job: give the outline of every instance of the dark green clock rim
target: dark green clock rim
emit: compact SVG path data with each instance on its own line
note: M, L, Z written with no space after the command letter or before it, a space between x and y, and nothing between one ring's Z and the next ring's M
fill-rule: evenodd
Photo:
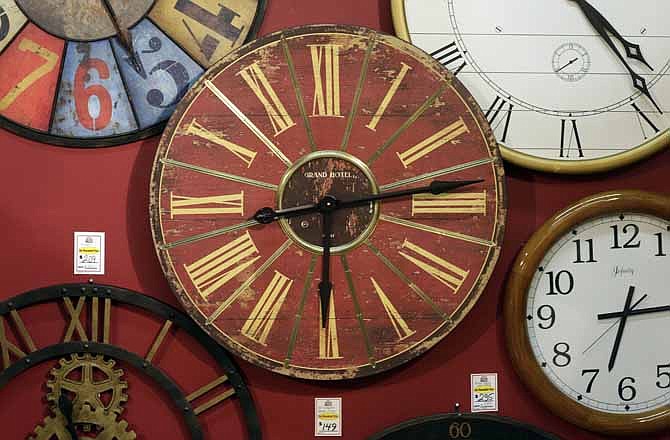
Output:
M156 136L162 133L169 119L140 130L136 130L132 132L119 135L91 138L68 137L53 135L43 131L34 129L11 120L5 117L0 115L0 127L21 137L42 143L58 147L75 148L102 148L116 146L121 146L130 143L139 141ZM267 7L268 0L258 0L256 12L249 33L246 38L244 44L248 43L255 40L263 20ZM75 40L62 40L66 42ZM54 102L57 98L58 97L54 97Z
M252 396L247 387L241 372L232 357L219 345L196 325L188 316L169 305L149 296L127 289L108 285L79 283L56 285L35 289L0 302L0 316L8 318L9 313L45 303L59 301L65 298L95 298L110 299L116 304L130 306L169 321L185 332L201 345L225 372L239 402L243 419L243 424L249 440L261 440L262 436L259 419ZM148 376L158 384L183 411L186 424L192 435L192 440L202 439L202 431L199 423L179 387L157 366L145 361L143 357L115 345L83 341L76 341L51 345L29 353L0 373L0 391L8 382L27 370L43 362L70 354L80 353L101 354L126 362L143 375Z
M561 440L557 436L545 432L534 426L520 422L511 418L491 415L467 413L451 413L447 414L436 414L408 420L388 428L368 438L368 440L384 440L389 436L395 434L400 434L405 430L413 427L436 422L441 424L462 423L466 422L471 423L483 422L494 423L516 429L520 429L528 433L535 434L547 440ZM413 439L416 437L407 437L407 439Z

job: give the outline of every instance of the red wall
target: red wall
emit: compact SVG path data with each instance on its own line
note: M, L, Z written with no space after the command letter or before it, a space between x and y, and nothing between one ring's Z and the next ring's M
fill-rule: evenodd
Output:
M556 211L579 198L601 191L626 188L668 192L667 180L670 170L670 151L666 151L642 163L606 174L581 177L560 177L533 172L506 165L509 200L509 214L503 250L496 270L482 298L463 323L443 341L425 355L393 371L370 378L349 382L319 383L296 380L276 375L239 361L257 405L265 437L271 439L300 439L313 437L313 397L343 397L343 438L360 439L406 419L438 412L451 412L458 401L465 412L469 410L469 375L473 372L499 372L500 414L533 424L570 440L592 440L604 438L573 427L546 411L522 385L513 371L505 349L502 321L503 289L507 274L514 258L532 232ZM46 285L86 281L87 277L72 276L73 231L105 231L107 235L107 275L95 278L96 283L112 284L143 292L175 305L175 300L164 279L154 252L148 221L148 191L151 166L158 138L120 147L88 151L53 147L26 140L0 130L0 187L3 195L0 208L0 300ZM270 0L261 35L294 25L317 23L336 23L362 25L393 33L388 0ZM9 404L17 401L21 387L0 390L0 430L18 423L25 413L9 409ZM143 431L142 420L149 420L136 414L132 419L141 421L133 427L140 438L157 438ZM28 433L21 429L20 433L0 435L3 439L23 438ZM160 435L162 440L181 439L180 434ZM39 407L38 397L19 400ZM647 437L655 440L670 439L670 433ZM148 408L149 416L158 416L164 410ZM144 386L135 386L136 396Z

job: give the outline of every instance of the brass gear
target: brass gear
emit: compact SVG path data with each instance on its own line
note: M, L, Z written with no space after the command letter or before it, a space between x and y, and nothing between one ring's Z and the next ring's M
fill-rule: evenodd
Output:
M47 383L48 390L47 399L54 413L61 413L57 409L57 405L60 394L65 391L73 394L73 423L78 424L98 424L95 418L101 413L119 415L124 411L123 403L127 401L128 397L125 391L128 386L122 379L124 371L120 369L114 369L116 362L112 359L107 359L102 355L97 355L76 353L66 358L61 358L58 366L49 371L51 376ZM111 392L111 397L107 403L101 399L102 394ZM96 372L100 372L104 378L101 380L97 380ZM79 377L73 377L77 372Z
M107 413L102 409L98 409L91 418L95 417L98 421L95 423L97 435L93 437L88 437L85 433L78 436L80 440L136 440L136 433L133 431L127 431L128 423L124 420L116 421L117 415L113 413ZM63 415L57 410L54 416L45 418L43 424L35 427L34 434L27 440L71 440L71 437L66 427L66 421Z

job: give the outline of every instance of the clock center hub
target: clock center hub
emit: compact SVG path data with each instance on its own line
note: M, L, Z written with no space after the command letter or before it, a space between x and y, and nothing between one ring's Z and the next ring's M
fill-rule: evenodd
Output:
M30 20L46 31L55 36L69 40L84 41L90 41L108 38L116 35L117 31L105 6L105 0L16 0L17 4ZM140 21L148 12L156 0L109 0L109 5L121 28L129 29Z
M334 197L339 201L346 201L378 193L378 187L371 171L360 159L340 151L320 151L309 154L298 161L287 171L282 180L278 194L278 207L282 209L318 203L325 195ZM371 203L361 207L337 209L332 214L332 231L331 238L332 252L341 252L354 248L363 242L374 230L379 214L379 203ZM318 213L285 219L279 223L286 234L306 249L319 254L322 250L322 216Z

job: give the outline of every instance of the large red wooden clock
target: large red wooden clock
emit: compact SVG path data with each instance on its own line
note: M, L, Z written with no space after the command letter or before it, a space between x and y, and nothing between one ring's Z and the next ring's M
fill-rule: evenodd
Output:
M308 26L272 34L232 53L199 80L177 109L161 142L153 169L151 210L154 238L160 261L172 287L189 314L214 338L247 360L279 373L311 379L339 379L370 375L398 365L422 353L448 334L467 314L484 289L498 257L506 213L502 168L493 136L481 112L463 86L431 57L398 39L363 28L332 26ZM433 192L417 190L430 185Z

